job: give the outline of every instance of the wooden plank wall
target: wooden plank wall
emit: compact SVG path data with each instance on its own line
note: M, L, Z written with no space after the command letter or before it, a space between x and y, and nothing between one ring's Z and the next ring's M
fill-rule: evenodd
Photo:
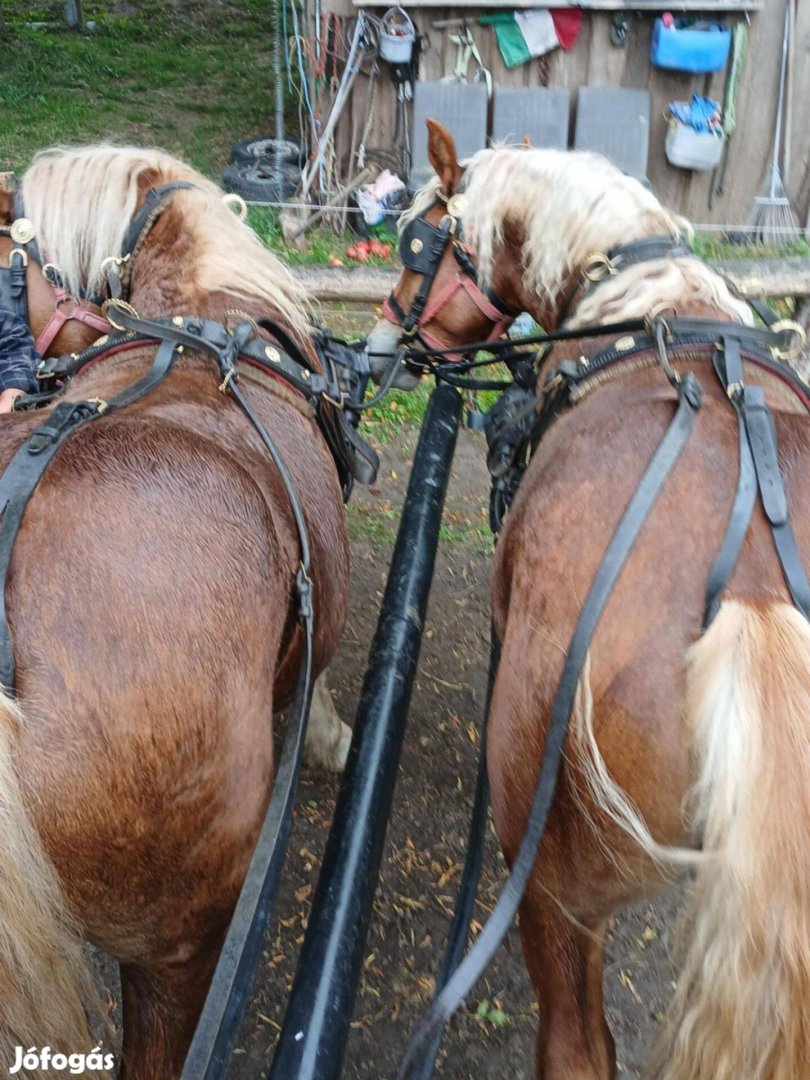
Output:
M726 74L699 76L664 71L650 65L649 54L653 15L631 14L626 46L620 49L610 44L611 13L584 12L582 29L574 48L567 54L558 49L550 56L550 86L570 88L572 96L572 126L578 86L649 87L653 98L648 176L663 203L697 223L744 225L750 220L754 197L765 182L772 149L781 52L784 6L781 0L767 0L762 11L751 16L748 54L738 99L738 127L731 144L725 191L710 212L708 205L710 174L677 169L667 163L664 152L665 112L668 101L688 99L694 90L722 101ZM496 85L526 86L541 85L540 61L533 60L510 71L502 63L493 27L477 25L477 16L487 9L407 7L425 40L420 66L420 78L437 79L452 73L457 49L449 41L451 30L434 28L433 22L466 16L483 58L492 73ZM810 101L810 0L799 0L794 50L793 121L789 175L785 180L791 200L804 226L810 207L810 126L806 121ZM383 62L373 101L375 105L368 146L391 148L395 124L395 90ZM356 132L362 131L368 113L368 78L362 74L356 83L351 104L338 129L343 153L349 148L352 123ZM350 0L326 0L325 6L346 18L354 13ZM744 17L729 15L726 21Z

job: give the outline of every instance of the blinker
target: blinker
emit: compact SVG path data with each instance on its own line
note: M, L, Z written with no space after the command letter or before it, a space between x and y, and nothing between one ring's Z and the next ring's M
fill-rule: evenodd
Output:
M420 218L410 221L401 234L399 241L399 255L403 264L408 270L423 275L429 273L433 267L437 249L443 252L447 237L441 229ZM441 249L437 248L437 244L442 244Z

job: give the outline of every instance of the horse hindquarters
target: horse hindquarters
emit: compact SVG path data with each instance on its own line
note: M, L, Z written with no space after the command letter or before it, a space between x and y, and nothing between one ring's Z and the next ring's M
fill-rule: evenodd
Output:
M59 883L39 837L27 815L18 778L16 758L16 733L24 718L21 711L11 699L0 692L0 1062L10 1069L18 1058L14 1047L50 1047L54 1052L90 1054L93 1044L83 1005L99 1007L93 983ZM33 1075L24 1069L19 1075Z
M775 603L761 610L727 601L705 635L690 649L687 718L696 762L695 827L702 833L707 860L699 870L686 929L687 951L658 1053L658 1076L670 1080L802 1080L807 1075L807 1055L810 1044L810 827L810 626L794 608Z

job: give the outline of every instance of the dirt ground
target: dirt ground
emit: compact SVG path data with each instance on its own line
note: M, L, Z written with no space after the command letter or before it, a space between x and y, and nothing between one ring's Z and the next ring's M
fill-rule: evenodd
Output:
M343 1075L348 1080L381 1080L393 1077L408 1034L432 990L460 872L475 770L488 655L487 542L482 526L487 489L481 437L461 431L445 514L452 540L440 546L427 623L387 840L381 877ZM229 1076L235 1080L264 1078L290 986L336 795L337 782L321 773L306 773L301 786L282 901L267 942L252 1001ZM409 432L384 449L379 488L357 492L350 509L353 563L352 603L346 634L332 671L332 686L340 716L352 723L386 575L396 523L396 506L404 496L415 436ZM445 1039L439 1075L457 1080L474 1076L497 1080L530 1079L537 1011L523 965L517 933L513 932ZM674 903L671 897L626 914L615 928L607 960L606 985L610 1022L617 1037L621 1079L639 1076L648 1043L663 1010L672 979L668 948ZM505 869L491 835L478 916L482 922L494 900ZM391 534L368 539L369 522L381 517ZM501 1011L496 1023L477 1014L482 1001Z

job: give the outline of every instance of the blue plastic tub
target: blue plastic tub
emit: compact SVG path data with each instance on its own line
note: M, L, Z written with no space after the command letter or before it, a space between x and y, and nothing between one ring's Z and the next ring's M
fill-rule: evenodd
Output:
M651 49L651 61L658 67L694 73L706 73L722 70L728 58L732 36L730 28L722 23L714 22L699 22L683 29L677 28L677 21L674 26L666 27L660 18L655 20Z

